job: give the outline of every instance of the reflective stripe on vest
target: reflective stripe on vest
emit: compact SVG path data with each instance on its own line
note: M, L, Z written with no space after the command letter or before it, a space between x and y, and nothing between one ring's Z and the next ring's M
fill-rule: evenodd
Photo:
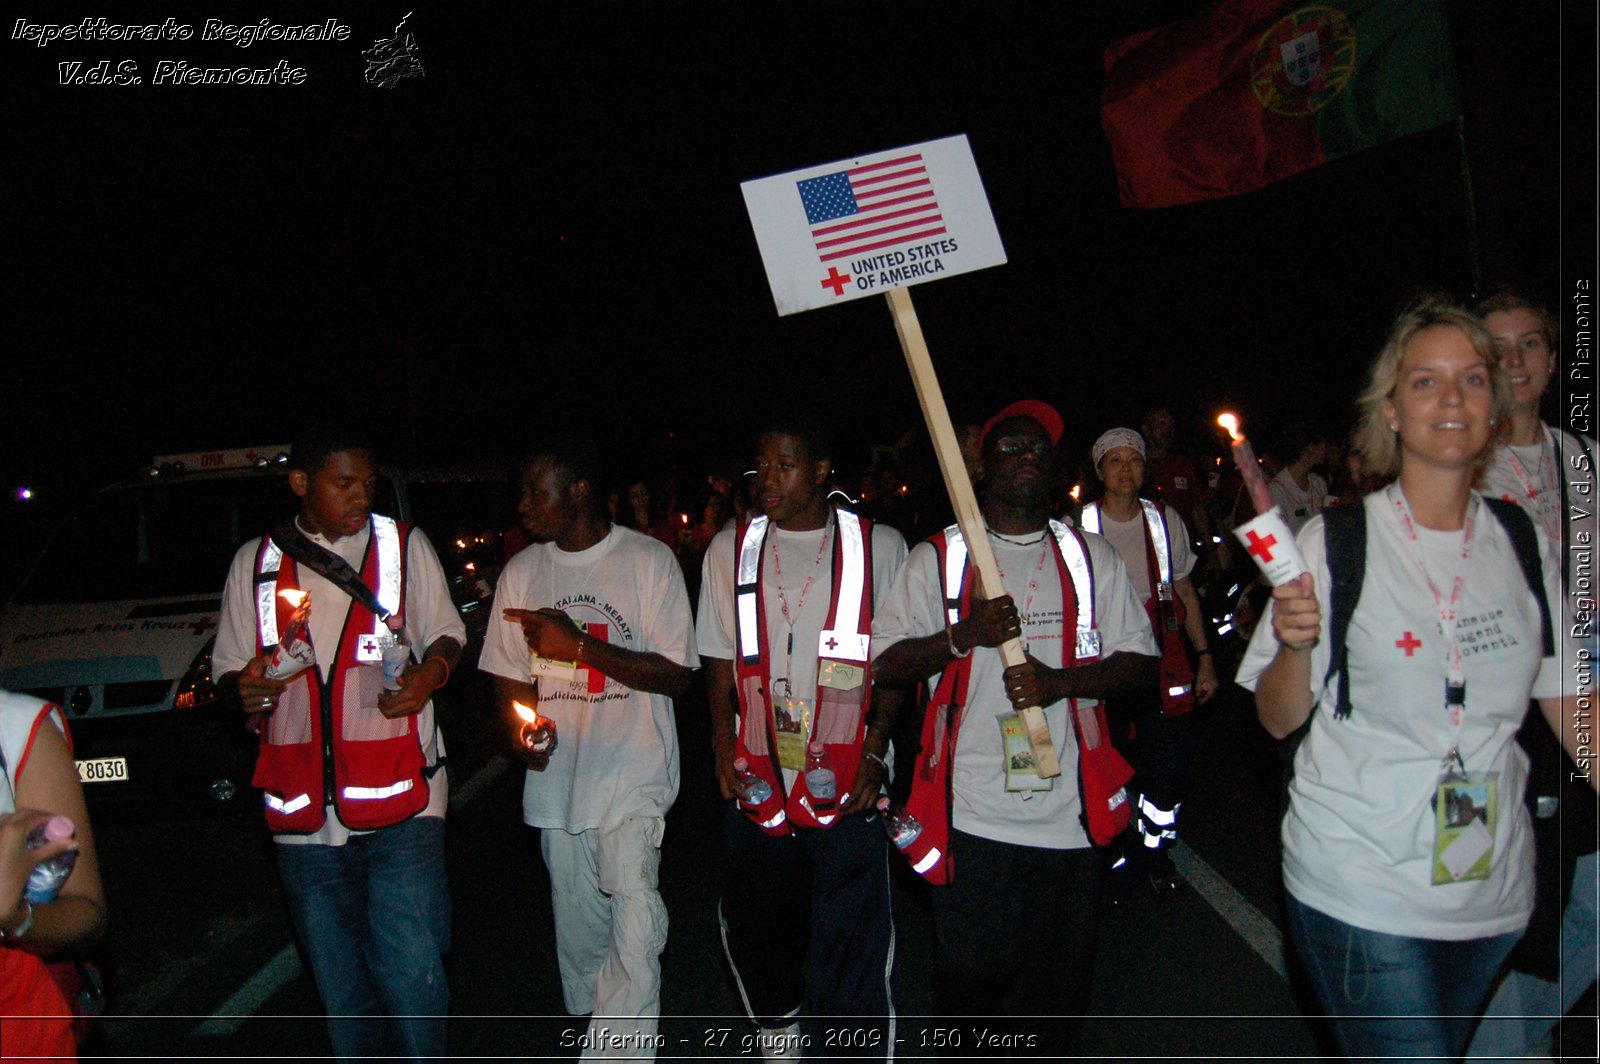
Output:
M748 663L756 661L761 657L760 636L757 614L758 603L760 555L768 523L766 515L751 519L739 551L736 586L737 625L739 636L741 658Z
M1155 501L1140 498L1140 502L1156 560L1158 581L1162 584L1170 586L1172 582L1169 536L1165 522ZM1081 524L1086 531L1102 534L1102 517L1100 503L1093 503L1084 508L1081 518Z
M389 614L399 613L403 586L403 570L398 522L391 517L373 514L370 519L376 555L378 583L376 598ZM261 577L269 577L256 585L256 601L259 628L263 646L275 646L280 640L276 611L277 576L281 568L282 550L269 539L258 566ZM389 628L381 616L375 619L374 635L386 634Z
M345 798L353 800L380 800L404 793L411 790L414 780L406 779L385 787L370 788L362 787L344 787L341 792Z
M263 797L266 805L280 814L288 815L307 807L311 801L310 795L302 794L287 801L279 799L270 793L264 793Z
M268 538L258 568L261 575L271 574L273 579L255 584L259 629L264 646L276 646L280 641L276 613L276 577L281 567L282 552L278 546Z
M818 657L866 663L870 650L870 633L858 632L865 591L865 544L860 518L852 512L841 510L836 512L841 563L835 622L839 627L822 630L819 636Z
M1077 643L1081 653L1094 631L1094 602L1089 562L1077 538L1066 524L1051 518L1049 526L1073 583L1077 607L1076 625ZM967 559L967 547L958 526L951 526L945 530L947 545L945 560L945 588L959 590ZM959 620L957 602L946 601L947 615L952 626Z
M915 871L920 874L924 873L935 865L943 856L941 851L936 847L931 847L920 861L915 862L912 866Z
M870 635L858 630L865 593L865 543L860 517L848 511L836 511L840 556L840 575L835 622L839 627L822 630L819 636L818 656L831 659L866 662L870 652ZM739 549L736 589L740 656L748 663L761 657L760 636L757 618L760 558L768 528L768 517L754 518L747 527Z

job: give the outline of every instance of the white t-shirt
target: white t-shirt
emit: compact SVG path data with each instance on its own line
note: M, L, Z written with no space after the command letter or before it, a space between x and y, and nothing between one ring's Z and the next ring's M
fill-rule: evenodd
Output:
M1128 571L1128 575L1136 596L1142 603L1151 597L1150 568L1145 542L1146 519L1142 508L1133 520L1123 521L1114 519L1097 504L1092 504L1099 510L1101 527L1100 533L1117 551ZM1182 519L1170 505L1159 503L1168 531L1167 538L1171 546L1170 568L1172 583L1190 576L1196 561L1187 527Z
M762 562L762 599L769 642L767 661L774 688L775 705L786 683L792 697L810 702L815 713L819 636L826 624L831 602L835 519L831 513L823 528L792 533L769 524ZM725 527L713 538L705 556L696 628L697 640L703 657L736 661L736 528ZM884 602L908 551L903 536L889 525L872 523L873 604ZM793 786L794 772L785 769L785 788ZM792 621L794 653L787 652ZM790 620L783 618L783 602L787 601Z
M1283 468L1269 483L1268 488L1273 501L1280 507L1292 532L1298 533L1311 518L1321 513L1327 506L1328 488L1324 479L1314 472L1308 474L1309 488L1302 490L1296 482L1288 468Z
M1006 793L1002 734L995 718L1013 710L1003 686L1004 666L998 649L979 647L972 649L967 704L962 708L953 767L953 826L961 831L1007 843L1054 849L1084 848L1091 845L1080 819L1076 739L1068 721L1066 699L1044 709L1062 771L1049 792ZM989 534L1006 593L1011 595L1022 618L1024 648L1047 667L1063 666L1063 604L1053 538L1047 529L1037 541L1017 545ZM914 547L874 623L874 658L899 641L944 632L946 618L937 551L930 542ZM1125 565L1103 537L1084 532L1093 575L1094 603L1104 659L1119 651L1158 656L1147 615L1134 593ZM928 678L931 691L938 677Z
M449 596L448 584L435 550L423 532L414 528L408 539L405 575L405 633L419 658L435 640L447 636L464 645L467 631ZM259 537L243 545L234 556L225 585L218 634L213 653L213 675L220 676L240 670L256 655L257 619L254 591L254 569L261 542ZM323 680L329 677L352 601L347 592L304 565L296 565L297 581L312 596L308 629ZM336 554L360 573L371 536L370 525L359 533L332 541L299 527L312 542ZM322 829L312 834L274 834L274 840L281 844L342 845L352 833L339 821L330 804ZM426 764L435 765L446 753L431 700L417 716L417 729ZM442 766L429 780L429 805L418 815L444 817L448 798L447 772Z
M1562 512L1561 478L1568 480L1569 501L1577 501L1581 509L1593 513L1593 489L1591 485L1587 504L1576 488L1594 483L1593 462L1584 454L1594 455L1594 444L1562 430L1542 426L1539 442L1528 446L1514 446L1501 442L1492 447L1491 460L1481 475L1477 490L1486 496L1502 498L1522 506L1551 540L1572 543L1571 526L1579 521L1570 509L1565 516ZM1511 460L1514 456L1521 467L1521 476Z
M1453 734L1443 705L1448 656L1434 599L1391 499L1393 485L1364 499L1368 532L1364 583L1348 634L1352 713L1346 720L1334 720L1336 680L1322 687L1330 659L1324 521L1312 520L1297 540L1323 602L1323 635L1312 651L1311 682L1318 695L1308 734L1296 753L1289 805L1282 827L1285 885L1293 897L1346 923L1385 933L1456 941L1517 931L1526 924L1533 902L1532 851L1528 817L1522 800L1528 760L1513 739L1533 699L1562 695L1560 660L1542 656L1540 611L1501 523L1475 498L1470 506L1475 530L1456 631L1463 654L1468 698L1458 746L1467 772L1499 772L1494 856L1489 879L1430 886L1435 825L1432 801ZM1431 580L1446 598L1460 561L1463 533L1416 529ZM1277 651L1270 610L1257 627L1238 674L1238 682L1252 690ZM1553 608L1559 601L1554 557L1541 532L1539 540L1546 595Z
M523 819L530 826L578 833L595 827L605 831L632 817L665 815L679 788L679 754L672 700L665 695L633 689L582 666L573 681L538 680L539 713L556 721L558 744L544 771L527 771L523 795ZM661 542L633 530L614 526L600 542L581 552L564 552L552 543L531 545L510 560L498 580L479 668L512 680L529 682L531 656L519 624L502 619L503 608L560 608L591 639L604 640L637 652L655 653L676 664L698 668L686 588L674 553Z

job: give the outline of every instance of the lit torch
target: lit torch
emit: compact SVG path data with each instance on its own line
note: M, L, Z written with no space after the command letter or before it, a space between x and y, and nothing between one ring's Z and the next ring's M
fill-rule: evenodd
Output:
M1232 441L1233 458L1251 498L1256 514L1265 514L1274 507L1267 484L1248 440L1239 430L1239 420L1233 413L1223 413L1217 417L1217 423L1228 432Z
M1280 586L1308 570L1295 544L1294 534L1273 501L1266 482L1249 442L1239 429L1239 419L1231 412L1218 415L1217 423L1229 432L1232 443L1232 454L1250 497L1257 516L1233 531L1272 586Z
M311 602L309 592L298 590L282 590L278 594L292 609L290 619L283 631L265 669L265 675L272 679L284 679L297 674L315 663L315 653L306 632Z
M513 710L522 722L519 732L520 749L527 755L537 756L541 759L539 763L531 766L540 769L544 767L543 759L554 750L557 741L556 724L551 718L540 715L537 710L518 701L512 701Z

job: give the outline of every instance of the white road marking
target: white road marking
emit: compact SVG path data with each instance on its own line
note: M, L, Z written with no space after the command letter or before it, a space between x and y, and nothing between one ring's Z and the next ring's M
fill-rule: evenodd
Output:
M300 976L303 969L295 946L291 943L285 947L243 985L206 1020L191 1030L190 1037L216 1037L234 1034L250 1016L260 1009L283 987Z
M278 991L302 974L303 968L295 946L291 942L253 975L209 1017L190 1032L192 1037L217 1037L234 1034L247 1018L263 1007ZM456 812L473 801L510 767L510 758L502 753L487 761L475 775L452 796L449 807Z
M1283 939L1276 925L1255 907L1224 878L1191 849L1180 842L1171 852L1175 865L1188 883L1284 981L1288 982Z
M508 769L511 763L508 755L497 754L483 765L474 776L452 795L449 805L452 810L459 810L474 800Z

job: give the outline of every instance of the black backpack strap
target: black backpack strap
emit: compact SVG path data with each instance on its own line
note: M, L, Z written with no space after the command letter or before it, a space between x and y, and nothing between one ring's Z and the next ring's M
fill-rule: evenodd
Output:
M1325 554L1332 582L1324 605L1330 616L1330 663L1323 680L1324 687L1336 677L1339 681L1339 692L1336 702L1335 719L1347 718L1351 710L1348 671L1347 632L1361 592L1365 567L1366 526L1363 502L1358 501L1323 510ZM1295 754L1308 733L1319 696L1314 696L1311 711L1300 727L1279 742L1278 747L1284 770L1281 790L1282 808L1287 808L1289 783L1293 779Z
M1351 712L1347 635L1361 592L1364 579L1367 530L1364 504L1359 500L1354 503L1324 510L1325 555L1332 580L1327 602L1330 613L1330 664L1324 679L1324 686L1337 676L1339 683L1335 714L1336 719L1346 719Z
M1544 577L1534 525L1526 512L1517 504L1501 499L1484 497L1483 500L1502 525L1511 541L1526 580L1539 605L1542 628L1542 656L1549 657L1555 653L1549 604L1544 591Z

